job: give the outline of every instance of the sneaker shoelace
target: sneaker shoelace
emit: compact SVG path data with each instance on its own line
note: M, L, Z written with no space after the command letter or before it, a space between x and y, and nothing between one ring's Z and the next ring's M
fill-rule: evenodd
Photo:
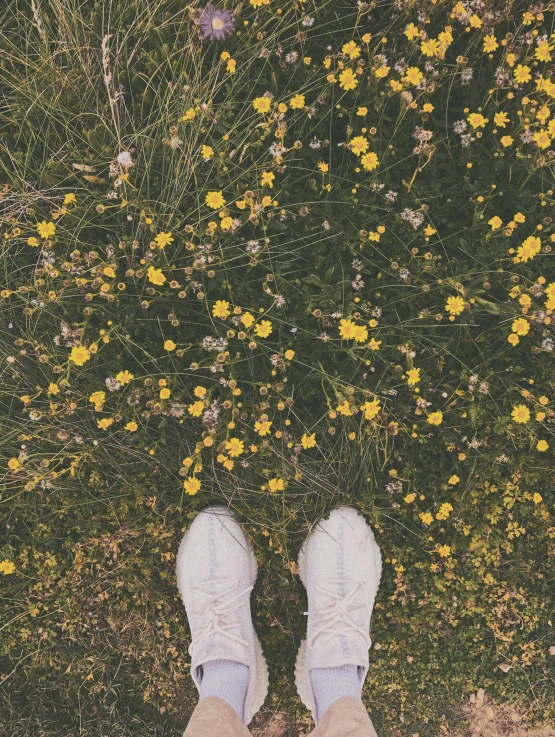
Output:
M370 648L371 640L367 631L353 620L352 616L359 610L364 608L363 604L357 606L355 599L362 586L360 582L353 582L349 590L344 594L338 594L331 588L326 588L317 583L317 590L332 599L332 603L325 606L317 606L312 613L319 619L308 641L308 648L313 649L317 639L324 634L329 635L323 644L326 644L335 636L349 636L360 637L367 648ZM345 584L346 579L337 579L329 580L330 585ZM303 612L308 617L309 612Z
M233 588L218 594L212 594L214 585L225 583L225 579L209 579L193 587L196 592L206 595L209 599L201 611L206 623L195 635L189 647L189 653L192 657L192 651L200 646L205 640L213 635L217 634L244 647L248 647L248 642L232 632L235 628L241 627L241 622L230 620L230 615L243 606L242 597L252 591L253 587L249 587L237 593L233 593Z

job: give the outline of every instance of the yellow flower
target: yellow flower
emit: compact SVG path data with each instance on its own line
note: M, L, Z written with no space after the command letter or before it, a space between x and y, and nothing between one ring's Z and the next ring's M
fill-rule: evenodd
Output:
M89 402L95 404L97 410L102 408L102 404L103 404L105 400L105 396L106 396L104 391L97 391L92 393L89 397Z
M21 465L18 459L16 458L10 458L7 465L10 470L17 470L20 466Z
M541 503L543 499L543 497L537 492L535 492L532 498L534 503L537 504Z
M229 73L234 74L236 71L236 65L237 63L235 59L229 59L226 66L226 71Z
M256 432L263 437L269 434L272 423L272 421L265 419L259 421L255 421L254 427Z
M342 71L339 75L340 87L345 90L352 90L356 88L358 83L355 73L349 68Z
M195 396L201 398L202 400L205 396L207 392L206 388L203 387L199 385L195 387L194 392L193 392Z
M489 120L479 113L472 113L468 115L467 119L472 128L475 129L485 127L485 125Z
M231 457L237 457L244 452L244 443L241 439L237 438L232 438L225 443L225 448Z
M522 404L515 407L514 406L511 416L514 421L518 423L527 423L530 419L530 413L529 408Z
M547 451L549 446L546 440L542 439L540 440L539 440L536 446L536 449L541 452L543 452Z
M221 191L208 191L205 197L205 204L209 207L213 209L218 209L224 206L226 202Z
M351 139L350 144L351 150L355 155L359 156L366 151L367 151L369 144L368 140L363 136L356 136Z
M118 382L122 385L124 385L130 382L134 377L134 375L130 372L126 370L122 371L120 371L115 377Z
M192 496L196 494L200 490L201 486L201 481L194 477L195 476L191 476L184 480L184 489L187 494Z
M441 505L436 515L436 519L441 521L445 520L449 517L451 512L453 508L451 504L446 502Z
M367 115L368 113L368 108L364 106L361 106L357 109L356 114L358 116L363 117Z
M254 316L249 312L247 312L242 315L241 320L242 323L247 329L251 327L255 320Z
M432 425L437 425L435 426L442 424L443 419L443 415L442 411L436 411L431 413L430 413L427 418L427 422Z
M82 366L84 363L90 359L90 352L86 347L82 346L73 346L69 359L78 366Z
M284 489L284 479L277 477L269 480L268 484L270 493L275 493L276 491L280 491Z
M114 422L113 418L104 418L98 421L97 422L97 426L101 429L105 430L109 428L113 423Z
M164 349L168 351L172 351L176 349L176 345L173 340L169 339L164 342Z
M38 247L39 243L38 239L35 237L29 237L27 240L27 244L32 247Z
M484 42L483 51L486 53L490 53L496 50L499 46L494 35L486 35L483 40Z
M450 296L447 300L445 308L447 312L453 315L457 315L461 314L464 310L464 299L460 296Z
M130 421L125 425L125 429L130 432L134 432L138 430L138 424L134 421Z
M289 102L289 104L292 109L300 109L304 108L305 104L305 96L302 94L296 94Z
M207 145L202 145L201 148L201 154L203 159L207 159L211 158L214 154L214 150L211 146Z
M57 395L60 391L60 387L56 384L51 382L49 385L48 389L48 393L50 394Z
M500 217L496 216L493 216L488 222L492 229L493 230L500 228L502 225L502 221Z
M366 420L371 420L375 418L381 410L381 406L379 398L374 398L373 400L365 402L359 409L364 412L364 416Z
M76 202L76 195L73 193L66 193L64 197L64 205L72 204L72 203Z
M501 127L506 127L506 124L511 121L509 121L508 115L504 112L499 112L494 114L494 122L496 126Z
M284 356L287 360L292 360L295 355L295 351L289 349L285 351Z
M451 553L451 549L449 545L445 545L438 546L437 550L438 554L442 557L449 557Z
M336 410L336 411L344 416L352 416L352 412L351 407L348 401L349 400L344 400L343 402L337 405Z
M329 165L326 163L322 161L318 163L318 167L321 173L327 173L329 169Z
M267 320L263 320L254 327L254 332L258 337L265 338L271 334L273 330L272 323Z
M513 73L515 81L520 84L526 83L531 80L531 68L526 65L518 64Z
M408 67L406 70L404 76L400 79L404 84L413 85L418 85L422 81L424 74L416 67Z
M551 52L553 50L553 46L546 39L537 45L535 52L535 57L538 61L545 62L550 61L552 57Z
M361 50L353 39L342 46L342 53L349 56L352 59L356 58L360 54Z
M188 406L188 413L194 417L199 417L203 413L204 407L204 401L200 400L193 403Z
M263 171L262 173L261 180L261 186L267 186L271 188L273 187L273 182L275 178L275 174L272 172Z
M536 256L541 251L541 241L539 237L529 236L517 249L517 258L522 262L526 262Z
M7 559L3 559L5 560L0 561L0 571L3 575L7 575L12 574L15 570L15 564L11 561Z
M379 341L374 338L373 338L369 341L368 346L371 350L376 351L380 350L380 348L382 341Z
M422 108L424 113L431 113L435 109L433 105L430 103L425 103Z
M370 171L374 170L379 164L379 160L377 155L373 152L367 152L361 156L360 161L361 165L365 170Z
M448 482L449 484L454 485L458 483L459 483L460 479L457 475L453 475L449 478Z
M368 337L368 329L364 326L354 324L352 336L355 342L361 343L366 341Z
M415 500L416 496L415 494L411 493L410 493L405 496L403 501L406 503L411 503Z
M271 108L271 102L270 98L266 96L262 96L254 99L252 104L255 111L260 113L264 113L268 112Z
M154 240L159 248L162 249L167 245L173 243L174 239L171 232L161 232L156 236Z
M421 513L420 512L419 517L424 524L426 525L430 525L433 521L433 515L429 512L424 512L426 513Z
M171 395L171 390L168 388L162 388L159 393L159 396L161 400L163 400L168 399Z
M269 4L269 0L250 0L251 5L255 8L258 8Z
M512 325L512 329L513 333L515 333L519 336L523 336L527 335L530 329L530 324L526 319L522 318L518 318L513 321Z
M41 238L46 239L51 237L55 235L56 231L56 227L54 223L50 222L43 221L36 224L36 228L38 233Z
M551 138L548 133L544 128L534 133L533 138L534 142L536 143L539 148L544 149L549 147L551 143Z
M515 333L510 333L507 339L509 343L513 346L517 345L520 341L519 336Z
M161 269L157 269L153 266L150 266L147 271L147 276L149 281L156 285L160 285L165 284L166 278Z
M435 39L429 39L422 42L420 47L421 51L424 55L432 57L439 55L440 49L439 42Z
M409 386L413 386L419 383L421 379L420 378L420 368L413 368L406 371L407 382Z
M301 439L301 446L305 449L309 449L315 447L316 445L315 433L309 435L304 433Z
M546 406L549 402L549 401L548 397L544 396L540 396L538 400L541 405Z
M408 40L411 41L420 36L420 31L414 23L410 23L405 27L404 33Z
M508 135L504 135L500 140L500 141L503 146L504 147L508 147L512 145L514 141L513 137L512 137Z
M374 74L377 79L380 79L384 78L388 75L390 70L390 66L386 65L382 65L374 70Z
M230 314L229 306L230 306L229 302L225 300L217 300L212 309L212 313L214 317L218 318L223 319L227 318Z

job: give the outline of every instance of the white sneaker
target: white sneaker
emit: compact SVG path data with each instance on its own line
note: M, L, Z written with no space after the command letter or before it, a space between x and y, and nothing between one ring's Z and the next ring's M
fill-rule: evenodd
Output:
M210 661L223 659L242 663L250 668L249 684L245 701L245 723L249 723L263 703L268 691L268 671L259 640L253 627L250 608L250 595L257 576L257 562L247 537L231 512L224 507L210 507L199 513L182 539L177 556L177 583L187 613L192 639L189 649L192 677L198 689L201 681L199 667Z
M348 664L357 666L362 685L369 668L369 650L371 643L369 632L372 611L381 576L381 554L372 531L363 518L354 508L344 506L334 510L328 519L320 521L301 549L298 562L300 576L308 595L307 639L301 644L296 663L296 685L299 696L316 721L316 702L311 684L310 671L314 668L328 668Z

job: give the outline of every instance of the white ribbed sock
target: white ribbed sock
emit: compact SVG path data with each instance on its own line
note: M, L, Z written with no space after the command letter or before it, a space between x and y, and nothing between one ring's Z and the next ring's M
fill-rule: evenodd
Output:
M199 700L209 697L216 697L228 702L244 722L244 712L245 700L249 684L249 667L241 663L229 660L213 660L202 665L202 677L199 692Z
M353 697L361 700L362 683L358 673L358 667L354 665L343 665L338 667L322 668L315 668L310 671L310 677L316 703L316 712L318 721L322 717L329 706L337 700L344 697Z

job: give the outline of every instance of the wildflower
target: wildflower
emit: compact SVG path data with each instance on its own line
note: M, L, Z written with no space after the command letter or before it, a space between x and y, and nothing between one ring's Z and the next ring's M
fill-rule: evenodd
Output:
M130 382L134 377L134 375L130 372L126 370L117 373L116 376L116 380L122 385L124 385Z
M454 485L460 482L460 478L456 475L452 475L449 479L448 482L450 485Z
M129 421L123 428L130 432L134 432L138 430L138 424L134 421Z
M289 103L291 108L294 109L302 109L305 105L305 96L302 94L297 94L291 99Z
M531 68L526 65L519 64L515 69L513 73L515 81L519 84L525 83L531 80Z
M438 546L437 549L438 554L442 557L449 557L451 553L451 548L449 545L443 544L445 545Z
M406 495L403 500L406 503L411 503L415 500L416 496L415 494L411 493L410 493Z
M485 125L489 120L479 113L472 113L468 115L467 119L469 123L473 129L481 128L485 127Z
M543 497L537 492L535 492L532 498L534 503L537 504L541 503L543 499Z
M188 495L193 496L200 490L201 486L201 482L195 476L191 476L184 480L183 486L185 491Z
M134 163L132 159L131 153L128 151L122 151L117 155L116 160L120 167L126 170L133 167Z
M502 221L500 217L496 216L493 216L487 223L491 226L492 230L499 229L502 225Z
M418 85L422 81L424 74L416 67L408 67L404 75L401 80L404 84L413 85Z
M261 186L267 186L271 188L273 187L273 182L275 178L275 174L272 172L263 171L262 173L261 180Z
M199 385L195 387L194 392L193 392L195 396L200 398L202 399L206 396L207 392L206 388L203 387Z
M212 315L217 318L223 319L227 318L230 314L229 308L230 304L225 300L217 300L212 309Z
M356 155L359 156L367 150L369 145L368 139L363 136L356 136L351 139L350 144L351 151Z
M522 262L526 262L536 256L541 251L541 241L539 237L529 236L525 240L517 249L517 258Z
M255 421L254 428L259 435L263 437L269 434L272 423L272 421L264 418L258 421Z
M106 430L113 424L114 420L113 418L102 418L101 420L97 421L97 425L99 429Z
M269 480L268 485L270 493L274 493L277 491L282 491L284 488L284 479L277 477Z
M261 113L265 113L269 111L271 107L271 99L267 96L263 96L254 99L252 104L255 111Z
M445 520L449 517L451 512L454 509L450 503L444 502L440 507L436 515L436 519L441 521Z
M549 446L546 440L542 439L540 440L539 440L536 446L536 449L540 452L544 452L548 450Z
M241 322L247 329L251 327L255 320L254 316L249 312L246 312L241 318Z
M72 204L76 202L76 195L73 193L66 193L64 197L64 205L67 205Z
M537 144L538 148L544 149L549 147L551 143L551 138L545 129L542 129L534 133L533 138L534 142Z
M216 40L221 41L233 34L235 30L233 16L231 11L218 9L209 2L203 10L198 21L201 31L201 35L203 39Z
M455 316L461 314L464 310L464 299L460 296L450 296L447 300L445 308L447 312Z
M288 349L289 350L285 351L284 357L288 360L292 360L295 355L295 351Z
M176 349L176 345L173 340L169 339L164 342L164 349L168 351L172 351Z
M365 402L359 409L364 412L364 416L366 420L373 420L378 414L381 410L381 406L379 398L374 398L373 400Z
M47 239L55 235L56 231L56 227L54 223L50 222L43 221L36 224L36 228L39 235L42 239Z
M204 407L204 401L200 400L193 403L188 406L188 411L191 416L195 417L199 417L203 413Z
M413 386L419 383L421 379L420 378L420 368L413 368L406 371L407 382L409 386Z
M513 346L515 346L521 341L516 333L510 333L507 339L509 343Z
M258 8L269 4L269 0L250 0L250 4L255 8Z
M504 135L500 140L501 143L503 147L508 147L512 145L514 142L514 138L509 135Z
M238 438L232 438L225 443L225 448L228 453L231 457L237 457L244 452L244 442Z
M86 347L82 346L73 346L69 359L78 366L81 366L90 359L90 352Z
M316 445L315 433L309 435L304 433L301 439L301 446L305 449L309 449L315 447Z
M160 390L159 395L160 399L163 400L168 399L171 395L171 390L165 387Z
M501 127L506 127L506 124L511 121L509 121L508 115L504 112L499 112L494 114L494 122L496 126Z
M352 416L352 412L351 407L348 401L349 400L344 400L344 401L338 404L335 411L344 416Z
M530 419L530 413L529 408L522 404L514 407L511 415L513 420L518 423L527 423Z
M10 470L17 470L20 466L21 465L18 459L16 458L10 458L7 465Z
M355 89L358 85L358 81L355 74L352 70L348 68L342 71L339 75L340 87L346 91Z
M431 413L430 413L427 418L427 422L432 425L437 425L435 426L442 424L443 420L443 415L442 411L436 411Z
M433 515L429 512L423 512L425 513L420 513L419 516L420 520L426 525L430 525L433 521Z
M258 337L265 338L271 334L273 330L272 323L267 320L263 320L254 327L254 332Z
M528 334L530 329L530 324L526 319L522 318L518 318L513 321L512 325L512 329L513 333L515 333L519 336L524 336Z
M159 248L162 249L167 245L174 241L174 239L171 232L162 232L157 234L154 240Z
M0 561L0 572L4 575L8 575L12 574L15 570L15 564L11 561L7 559L3 559L5 560Z
M106 397L105 392L101 391L94 391L89 397L89 402L95 404L95 410L101 410Z
M484 44L483 49L485 53L490 53L496 50L500 46L496 40L495 36L491 35L486 35L483 40Z
M209 207L213 209L218 209L224 206L226 202L221 191L208 191L205 197L205 204Z
M353 39L342 46L342 53L349 56L352 60L353 59L360 55L361 51L360 47L356 43Z
M29 237L27 240L27 244L32 247L38 247L39 243L38 239L35 237Z
M161 285L165 283L167 277L163 273L161 269L157 269L153 266L150 266L147 271L147 277L150 282L156 285Z
M373 152L367 152L361 156L360 162L362 166L365 170L370 171L374 170L379 164L379 160L377 155Z

